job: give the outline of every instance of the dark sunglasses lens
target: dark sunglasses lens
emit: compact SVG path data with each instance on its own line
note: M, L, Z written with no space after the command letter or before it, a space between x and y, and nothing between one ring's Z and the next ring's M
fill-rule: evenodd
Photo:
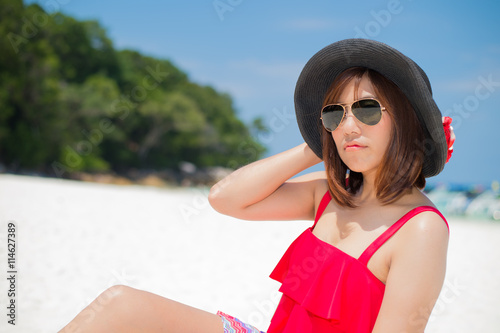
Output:
M381 107L379 103L375 100L369 99L364 99L366 100L361 100L357 102L352 105L352 112L357 119L367 125L376 125L380 121L381 117Z
M322 121L325 128L330 131L334 131L339 125L342 120L344 114L344 110L342 106L340 105L328 105L323 108L322 113Z

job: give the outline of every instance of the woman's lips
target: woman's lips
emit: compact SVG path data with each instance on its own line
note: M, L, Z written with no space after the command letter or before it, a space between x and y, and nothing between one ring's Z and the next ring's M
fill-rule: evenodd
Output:
M367 147L357 143L349 143L344 145L344 150L347 151L358 151L363 149Z

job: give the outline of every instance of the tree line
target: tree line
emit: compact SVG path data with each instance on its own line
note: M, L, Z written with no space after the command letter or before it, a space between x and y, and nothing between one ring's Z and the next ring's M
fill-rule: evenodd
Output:
M175 168L182 162L190 162L200 167L221 166L236 168L261 157L266 149L254 139L258 132L267 131L258 117L250 124L243 123L237 116L231 97L212 88L192 82L184 72L165 59L153 58L132 50L117 50L98 21L91 20L81 21L59 12L49 14L36 4L27 5L21 0L0 0L0 134L0 163L10 171L30 170L63 177L75 172L98 172L109 171L124 173L131 169L152 170Z

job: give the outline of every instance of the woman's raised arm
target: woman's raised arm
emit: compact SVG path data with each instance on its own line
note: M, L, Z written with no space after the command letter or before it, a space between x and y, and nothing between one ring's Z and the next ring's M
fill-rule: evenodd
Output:
M221 213L243 219L254 220L272 220L311 219L314 213L314 200L315 190L323 177L320 173L313 173L290 180L291 177L321 161L305 143L273 156L254 162L235 171L213 186L209 195L209 201L213 208Z

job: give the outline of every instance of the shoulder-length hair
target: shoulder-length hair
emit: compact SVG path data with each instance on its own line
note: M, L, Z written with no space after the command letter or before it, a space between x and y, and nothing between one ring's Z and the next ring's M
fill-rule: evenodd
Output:
M377 171L375 183L376 194L381 203L385 205L395 201L414 187L423 189L426 182L422 172L424 153L423 145L424 139L422 128L418 120L415 112L409 101L402 91L392 82L376 71L362 67L352 67L338 75L328 90L323 101L323 106L338 102L339 97L347 85L354 79L355 93L363 76L367 75L373 86L377 98L386 109L392 121L392 137ZM361 173L350 171L349 187L346 187L345 177L348 168L339 155L332 135L321 126L321 137L323 149L323 155L329 188L332 197L339 205L347 207L356 207L354 197L361 187L364 178Z

